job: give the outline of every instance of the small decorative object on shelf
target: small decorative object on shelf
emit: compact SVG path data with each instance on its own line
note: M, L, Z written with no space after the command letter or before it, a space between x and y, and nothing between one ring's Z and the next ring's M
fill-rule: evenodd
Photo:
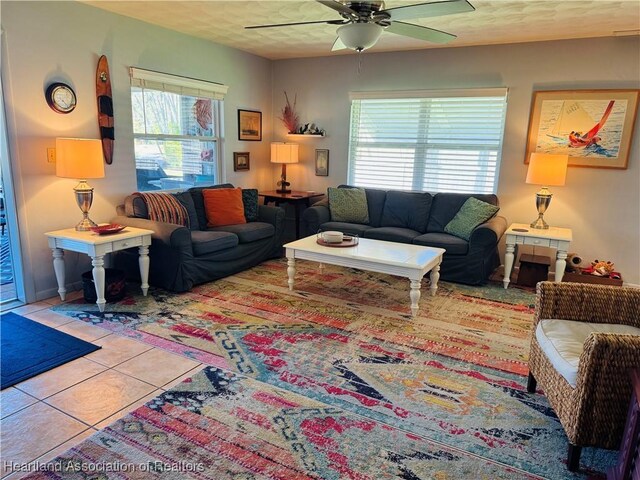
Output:
M326 134L325 130L318 127L313 123L308 123L303 126L301 126L295 131L289 133L291 134L306 135L325 136Z

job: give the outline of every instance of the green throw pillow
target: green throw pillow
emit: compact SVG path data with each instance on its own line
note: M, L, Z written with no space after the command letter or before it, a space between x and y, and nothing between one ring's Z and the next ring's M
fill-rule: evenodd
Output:
M330 212L332 221L362 224L368 224L369 220L367 200L364 189L356 188L337 188L329 187L327 191L328 195Z
M464 239L468 241L473 230L479 225L485 222L494 216L498 211L500 207L481 201L471 196L462 206L453 219L445 226L444 231L450 234Z

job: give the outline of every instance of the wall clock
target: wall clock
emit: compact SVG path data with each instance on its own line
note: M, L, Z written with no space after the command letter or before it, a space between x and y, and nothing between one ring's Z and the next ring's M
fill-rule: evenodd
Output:
M59 82L55 82L48 86L45 93L45 96L47 103L51 109L58 113L65 114L72 112L76 106L76 95L73 89L69 85Z

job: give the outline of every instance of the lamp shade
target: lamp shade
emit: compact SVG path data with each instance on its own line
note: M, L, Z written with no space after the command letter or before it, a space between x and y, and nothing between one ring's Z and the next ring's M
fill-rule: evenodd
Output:
M271 163L287 164L298 163L298 152L299 146L298 144L277 142L273 142L271 145Z
M337 35L346 47L357 51L361 51L372 47L377 41L383 30L381 26L374 23L352 23L339 27L337 30Z
M537 153L531 153L530 160L526 179L526 183L547 186L561 186L565 184L568 161L568 155L547 154Z
M96 139L64 138L56 138L56 176L66 178L84 179L95 178L101 178L105 176L104 171L102 144L100 140Z

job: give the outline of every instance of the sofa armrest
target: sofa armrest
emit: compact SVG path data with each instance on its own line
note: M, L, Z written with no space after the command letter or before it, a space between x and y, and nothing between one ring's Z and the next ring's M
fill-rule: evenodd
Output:
M153 231L152 240L163 244L168 247L175 248L185 248L192 252L191 233L188 228L180 225L154 221L146 219L123 216L118 216L112 219L112 223L117 223L121 225L151 230Z
M303 235L307 236L316 234L320 228L320 225L331 220L331 215L328 206L323 204L319 205L315 204L305 210L302 215L302 227Z
M282 208L273 206L259 205L258 216L258 221L272 224L276 229L280 228L280 224L284 219L285 212Z
M489 246L496 245L499 241L507 228L507 221L505 217L499 216L493 216L491 219L475 228L472 233L470 239L470 244L472 245Z

